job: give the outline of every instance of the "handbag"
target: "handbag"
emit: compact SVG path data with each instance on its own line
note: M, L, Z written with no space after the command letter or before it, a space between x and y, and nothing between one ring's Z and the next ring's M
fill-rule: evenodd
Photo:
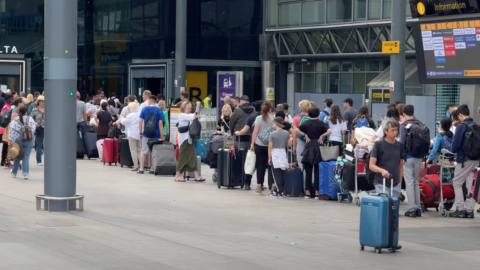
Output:
M331 146L330 143L325 144L327 145L323 145L319 146L322 161L328 161L337 160L339 156L339 146Z
M245 173L245 174L249 175L253 175L254 172L256 167L255 168L256 162L256 156L255 152L249 150L247 153L247 154L244 167Z

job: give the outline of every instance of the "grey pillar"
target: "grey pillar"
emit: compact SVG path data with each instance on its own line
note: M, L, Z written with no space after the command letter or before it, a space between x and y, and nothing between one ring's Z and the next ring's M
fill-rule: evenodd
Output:
M469 85L463 84L461 85L460 96L459 105L463 104L467 104L470 110L470 115L472 118L476 123L480 123L480 119L478 115L478 109L480 105L480 85Z
M175 88L175 96L179 98L181 89L186 87L186 53L187 31L187 0L176 0L176 28L175 51L175 81L177 82L177 86Z
M392 2L392 7L391 30L392 40L396 41L400 41L400 54L391 54L391 74L390 80L394 82L394 91L390 93L390 102L400 101L405 102L406 99L404 86L405 76L405 46L406 12L406 0L396 0Z
M46 118L45 141L45 150L44 191L45 195L55 197L70 197L76 195L76 94L77 72L77 1L53 0L45 0L45 61L44 65ZM51 201L49 211L63 212L67 210L66 201ZM74 203L72 202L70 208L74 210Z
M267 88L274 88L274 92L276 92L275 85L275 62L271 61L262 61L262 100L267 100L267 96L266 94ZM275 99L270 101L275 102Z

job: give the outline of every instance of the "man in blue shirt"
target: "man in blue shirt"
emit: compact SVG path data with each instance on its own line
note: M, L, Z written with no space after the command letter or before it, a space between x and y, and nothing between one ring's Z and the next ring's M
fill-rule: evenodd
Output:
M323 102L324 104L325 109L320 113L319 118L320 121L328 122L328 119L330 115L331 111L330 107L332 106L333 102L333 100L332 99L327 97L328 98L325 98Z
M452 146L452 152L457 153L455 169L453 183L455 194L455 203L456 211L453 213L449 213L450 217L461 218L474 218L474 214L473 212L475 204L475 200L471 198L464 200L463 186L464 182L468 191L470 191L473 184L473 179L474 179L472 170L477 168L478 164L478 160L471 160L465 153L463 147L465 135L468 124L476 124L470 116L470 112L468 107L466 104L459 106L457 110L458 116L462 123L457 126Z
M142 109L140 114L139 127L141 143L141 147L140 168L138 172L140 174L144 174L144 166L150 152L148 145L149 139L158 139L165 140L165 136L163 134L163 125L164 115L160 108L158 108L157 104L157 100L156 96L152 95L148 98L148 106ZM149 124L148 119L149 115L155 115L156 119L155 124L155 134L152 136L147 136L143 134L145 126ZM154 174L154 170L150 170L149 174Z

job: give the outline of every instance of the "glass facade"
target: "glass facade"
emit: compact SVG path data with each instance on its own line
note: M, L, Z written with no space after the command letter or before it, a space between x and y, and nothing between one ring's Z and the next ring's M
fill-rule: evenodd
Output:
M134 59L163 59L170 58L170 53L175 50L175 0L78 0L78 90L85 94L91 94L100 89L111 95L123 96L127 94L128 74L128 64ZM259 61L259 36L263 29L263 5L261 0L188 0L187 21L187 59L238 60ZM16 46L19 52L32 59L32 91L43 91L44 0L0 0L0 44ZM250 73L260 72L255 68L251 68Z
M339 93L346 94L350 93L361 94L368 93L368 88L366 85L391 64L389 60L369 60L367 61L349 61L313 62L295 63L295 92L312 93Z
M392 0L266 0L267 4L267 27L280 27L316 25L335 24L350 22L389 20L391 19ZM409 3L407 0L406 10L407 12L407 18L411 18Z

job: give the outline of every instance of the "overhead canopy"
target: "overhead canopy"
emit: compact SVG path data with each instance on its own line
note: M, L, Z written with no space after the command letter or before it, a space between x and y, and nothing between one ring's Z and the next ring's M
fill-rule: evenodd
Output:
M379 88L387 88L389 87L390 77L390 66L382 72L380 74L367 84L368 87ZM405 63L405 81L406 81L416 73L418 69L417 66L416 60L407 60Z

